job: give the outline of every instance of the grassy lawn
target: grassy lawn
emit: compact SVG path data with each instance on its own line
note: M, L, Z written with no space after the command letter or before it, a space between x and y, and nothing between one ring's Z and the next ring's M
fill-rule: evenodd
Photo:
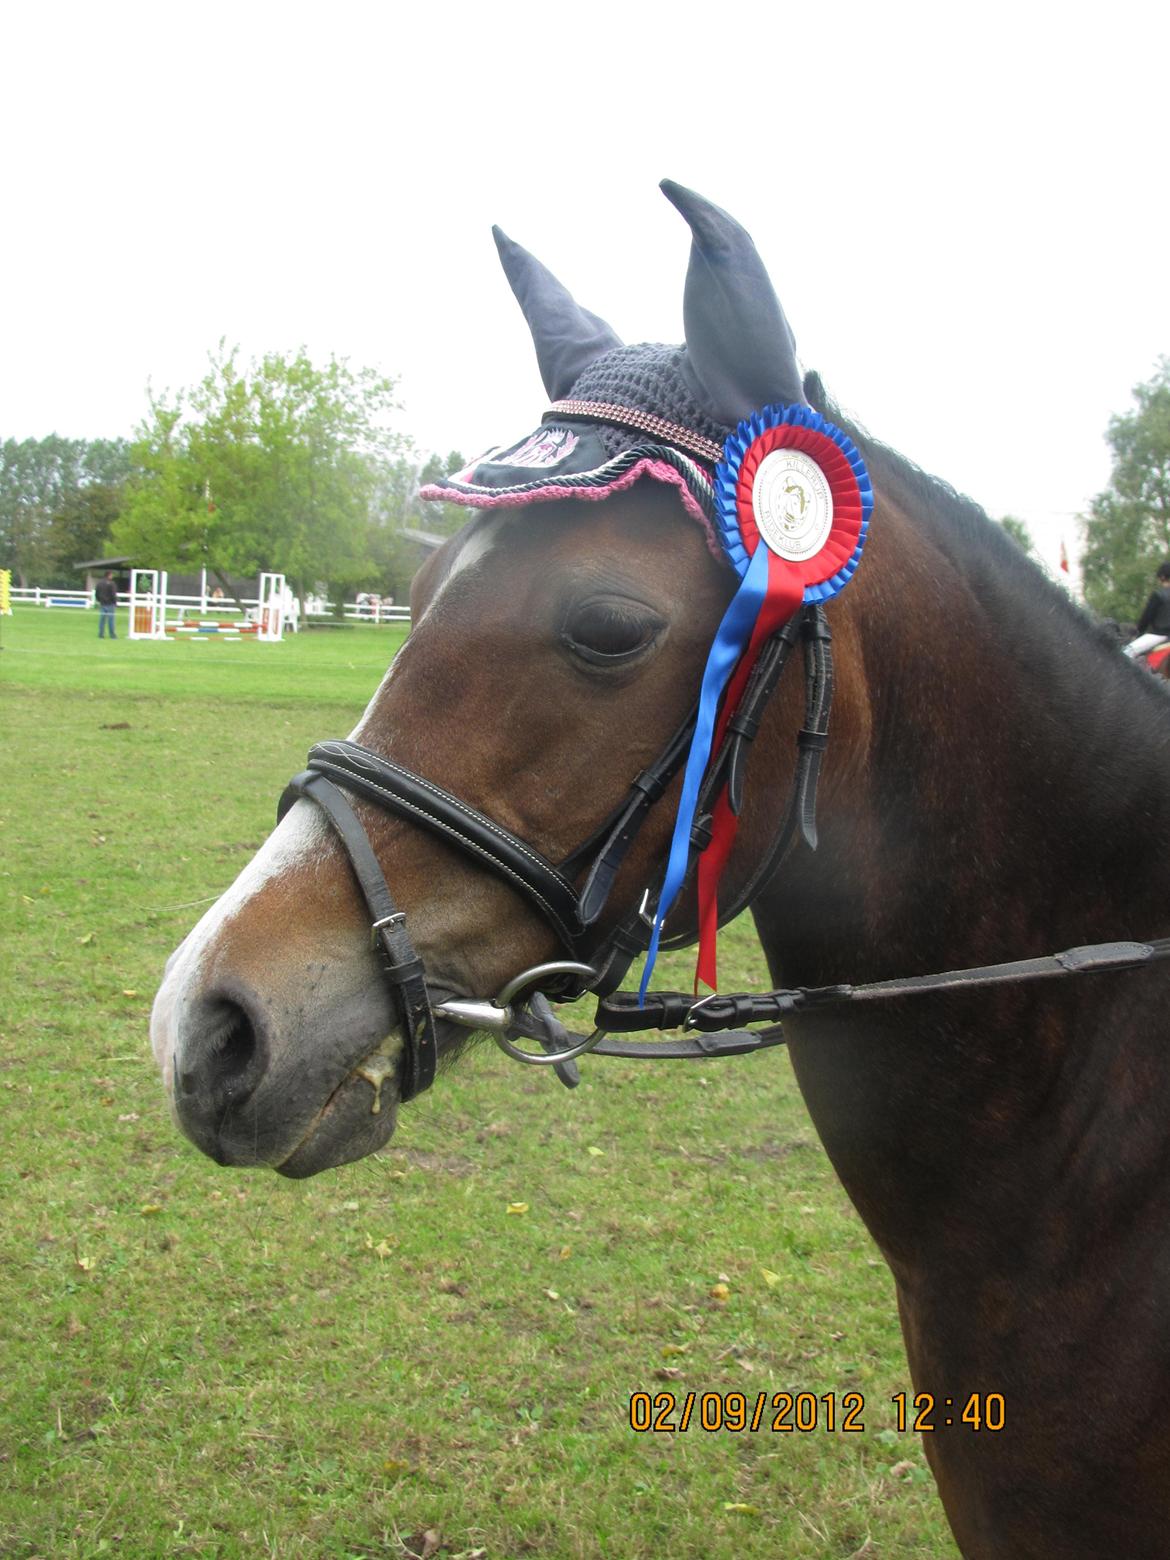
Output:
M148 1052L147 1014L166 956L267 834L279 791L314 739L348 732L402 637L393 627L312 634L280 644L98 642L95 613L19 609L1 622L0 1094L4 1139L0 1168L0 1556L167 1556L722 1557L944 1557L955 1554L917 1440L895 1433L892 1395L908 1386L888 1275L827 1166L782 1052L720 1063L642 1065L585 1058L576 1092L482 1047L404 1112L398 1135L384 1154L303 1183L214 1167L173 1129ZM637 1433L630 1425L631 1393L744 1393L836 1394L838 1429L797 1432L716 1429ZM763 959L746 919L724 935L721 961L729 986L766 983ZM841 1431L844 1393L864 1395L863 1434ZM686 982L690 957L676 955L661 968L663 986Z

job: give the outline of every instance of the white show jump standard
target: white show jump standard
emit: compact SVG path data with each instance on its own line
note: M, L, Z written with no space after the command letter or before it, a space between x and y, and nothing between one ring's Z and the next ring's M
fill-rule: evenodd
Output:
M254 620L243 622L181 618L171 622L166 621L168 580L167 571L135 569L131 574L129 638L134 639L150 639L175 643L179 636L190 636L190 642L204 642L212 638L225 642L238 642L245 636L259 642L276 643L282 641L285 616L286 583L283 574L267 572L260 574L259 593Z
M261 572L259 583L259 628L258 639L265 642L280 642L282 638L285 612L285 575L277 573Z
M167 573L163 570L133 569L131 573L130 596L130 611L128 635L130 639L166 640L165 614L166 610Z

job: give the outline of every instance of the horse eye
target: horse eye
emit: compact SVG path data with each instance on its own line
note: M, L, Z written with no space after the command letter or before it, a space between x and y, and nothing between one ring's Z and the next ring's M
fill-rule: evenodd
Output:
M631 659L651 644L664 626L660 618L635 603L606 599L593 599L574 606L565 619L561 639L574 653L593 664L608 665Z

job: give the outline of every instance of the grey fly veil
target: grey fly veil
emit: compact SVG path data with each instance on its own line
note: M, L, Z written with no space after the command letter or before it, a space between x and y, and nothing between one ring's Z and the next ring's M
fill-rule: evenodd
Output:
M707 525L711 514L711 474L729 434L761 405L804 403L793 335L750 234L726 212L680 185L665 180L660 187L689 224L693 240L684 294L685 345L624 344L608 324L581 306L541 262L497 228L493 231L503 267L530 329L543 382L551 404L539 428L520 439L488 450L458 473L422 489L422 497L481 508L512 506L568 497L602 499L645 476L676 486L689 513Z

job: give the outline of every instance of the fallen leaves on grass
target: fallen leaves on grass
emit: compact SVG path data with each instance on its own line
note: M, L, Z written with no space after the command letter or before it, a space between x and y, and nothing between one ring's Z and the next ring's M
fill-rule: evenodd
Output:
M407 1536L402 1539L404 1552L414 1560L430 1560L444 1547L441 1532L433 1527Z

